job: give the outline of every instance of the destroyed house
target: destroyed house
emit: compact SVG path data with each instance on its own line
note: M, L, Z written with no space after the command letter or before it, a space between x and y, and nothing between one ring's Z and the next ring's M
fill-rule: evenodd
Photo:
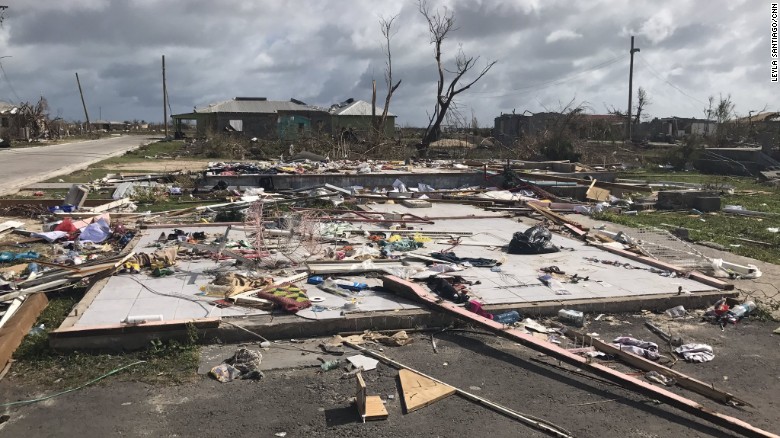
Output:
M503 142L511 142L515 140L529 136L535 136L554 127L557 122L564 115L554 112L532 113L526 111L522 114L502 114L494 119L494 125L493 136Z
M675 117L657 119L660 121L660 132L654 134L655 136L659 134L668 138L680 139L690 135L708 135L714 133L716 128L716 122L711 120L703 119Z
M372 104L362 100L355 100L350 98L339 104L332 105L329 111L334 135L344 132L350 132L359 138L365 138L374 128L379 126L381 116L384 109L376 106L372 112ZM395 125L396 115L388 112L386 122L384 128L384 135L387 137L393 137L395 130Z
M286 141L293 140L304 134L315 132L326 132L330 130L328 112L295 99L287 101L271 101L264 97L236 97L233 99L195 109L190 113L173 115L176 136L181 136L183 122L187 120L195 121L198 136L204 136L208 133L230 132L261 139Z
M5 139L24 137L20 134L21 126L19 126L19 107L14 104L0 101L0 138Z

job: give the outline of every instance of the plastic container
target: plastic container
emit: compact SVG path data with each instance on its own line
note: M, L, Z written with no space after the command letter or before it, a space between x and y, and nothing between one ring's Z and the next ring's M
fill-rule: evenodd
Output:
M507 312L502 313L493 315L493 320L496 322L507 325L510 325L520 320L520 314L516 311L512 310Z
M573 325L577 327L582 327L584 324L584 313L579 311L567 309L561 309L558 313L559 320L565 323Z
M323 277L319 276L312 276L308 278L307 282L308 284L317 285L323 283L324 279Z
M756 309L756 305L752 300L747 302L734 306L728 311L729 316L736 320L740 319L747 315Z

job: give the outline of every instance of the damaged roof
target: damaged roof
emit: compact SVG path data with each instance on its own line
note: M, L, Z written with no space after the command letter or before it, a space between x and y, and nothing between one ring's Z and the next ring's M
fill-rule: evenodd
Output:
M347 105L331 109L331 114L345 116L372 116L372 107L371 103L362 100L358 100ZM375 111L377 115L381 115L384 109L377 106ZM388 117L394 117L397 115L388 112Z
M259 113L274 114L280 111L320 111L322 109L307 105L303 102L293 99L286 101L271 101L261 97L237 97L232 99L208 105L207 107L197 108L193 112L198 113Z
M16 114L19 110L18 106L12 103L1 101L0 102L0 114Z

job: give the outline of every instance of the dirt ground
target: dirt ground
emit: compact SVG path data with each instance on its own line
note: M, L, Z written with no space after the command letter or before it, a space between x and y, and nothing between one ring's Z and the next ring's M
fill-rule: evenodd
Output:
M72 436L93 437L116 436L203 436L207 437L270 436L283 432L289 437L451 437L455 436L534 437L546 435L455 395L407 415L402 414L396 370L382 364L376 370L364 372L369 394L381 395L389 412L388 420L361 424L350 401L356 389L353 379L341 380L341 371L319 372L319 368L299 367L266 371L262 381L236 381L223 384L205 376L190 384L161 386L110 378L102 383L43 402L20 407L2 407L11 418L0 427L3 436ZM414 343L403 347L384 347L384 354L460 388L522 412L554 422L580 437L617 436L633 437L712 436L733 435L682 412L610 384L556 368L558 362L495 336L458 332L437 333L438 355L432 351L429 334L414 333ZM737 395L757 407L741 409L725 406L676 387L670 389L710 407L776 433L780 431L780 411L776 394L780 391L780 336L771 334L778 324L748 321L724 330L689 317L685 322L666 323L675 333L693 341L710 343L715 349L715 360L702 364L676 363L675 368ZM603 339L630 334L653 341L659 340L642 326L645 317L638 315L618 315L590 324L585 330L600 333ZM0 381L0 400L6 402L42 396L50 391L25 385L24 377ZM272 348L263 355L268 362L281 350ZM619 363L608 364L628 372Z

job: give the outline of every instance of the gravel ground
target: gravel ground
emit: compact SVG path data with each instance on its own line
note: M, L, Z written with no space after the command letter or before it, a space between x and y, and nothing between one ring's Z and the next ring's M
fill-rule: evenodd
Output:
M155 386L142 383L112 380L38 404L5 409L11 419L0 426L3 436L53 437L58 436L104 437L109 436L201 436L205 437L270 436L283 432L289 437L451 437L455 436L532 437L545 435L455 395L407 415L402 414L396 370L381 364L375 371L364 372L369 394L379 395L387 402L388 420L361 424L350 401L355 391L354 380L341 380L341 371L318 372L318 368L304 367L267 371L263 380L219 383L207 377L185 385ZM704 436L732 436L727 432L681 412L618 387L555 368L557 362L503 339L491 336L459 332L437 334L438 355L433 352L428 334L414 333L415 342L403 347L383 348L386 355L458 387L514 409L552 421L580 437L615 436L635 437ZM676 363L675 368L715 385L753 403L757 407L742 410L713 402L676 387L671 389L717 410L774 432L780 432L780 412L778 408L780 337L771 333L778 323L748 322L721 331L719 327L699 322L696 318L672 322L658 315L650 316L686 339L710 343L715 348L716 360L703 364ZM616 315L591 324L585 330L600 333L603 339L627 333L653 341L659 340L641 326L648 316ZM0 400L10 401L30 398L48 393L26 384L22 378L0 381ZM275 354L273 349L264 353L267 361ZM609 364L629 372L622 364Z

